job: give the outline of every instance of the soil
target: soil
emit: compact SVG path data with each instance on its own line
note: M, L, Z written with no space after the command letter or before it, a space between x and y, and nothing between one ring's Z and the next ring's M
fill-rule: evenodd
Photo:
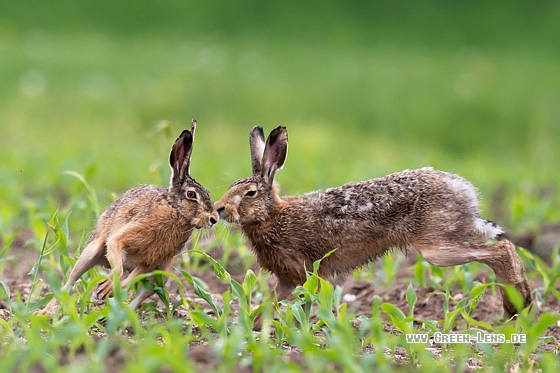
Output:
M401 279L411 278L414 255L409 255L400 265L398 272L399 281L390 286L376 286L373 281L355 279L351 276L335 279L336 284L342 287L350 308L356 317L370 315L374 295L379 296L383 302L390 302L407 314L409 310L406 298L406 293L409 283ZM25 242L30 238L29 234L24 234L12 242L9 255L0 261L0 272L13 297L18 293L24 301L28 298L33 284L29 271L37 263L38 255L35 251L26 247ZM443 302L445 297L433 293L435 288L415 288L418 300L414 312L416 318L426 320L444 320ZM503 314L501 294L493 295L487 290L485 296L472 315L475 320L487 322L493 325L500 322ZM198 370L207 372L216 366L216 357L213 350L201 341L191 345L188 352L191 359L197 364ZM217 305L221 305L221 295L230 288L228 283L216 277L212 269L201 271L190 271L192 275L200 278L206 283ZM220 247L207 251L213 257L225 267L234 279L241 283L247 270L240 258L232 254L226 264L221 261L222 255ZM560 325L549 328L546 335L551 337L539 347L537 351L545 351L557 353L560 348ZM195 295L190 285L186 284L183 291L185 297L202 306L207 313L213 314L211 307L203 300ZM122 354L117 351L106 360L107 371L118 371L124 361ZM546 310L558 312L560 304L556 298L552 297L539 306L539 312ZM300 350L290 346L285 346L289 359L296 363L303 361ZM397 361L407 362L406 351L398 349L392 352ZM172 299L177 297L178 286L170 281L166 287ZM10 316L8 306L0 301L0 317L7 320ZM468 363L466 370L480 369L480 361L473 360ZM451 293L457 300L468 295L455 288ZM538 279L529 279L532 289L542 287L542 282ZM180 307L176 312L175 317L188 317L188 312ZM486 272L475 280L487 283ZM385 330L392 332L397 332L387 323ZM438 355L438 346L434 345L430 350ZM364 348L363 353L372 352L372 346ZM150 299L160 302L159 306L163 309L164 305L154 296ZM272 275L268 281L271 286L274 282ZM209 264L203 261L202 265L208 269ZM49 289L43 289L43 294L47 293ZM258 272L258 268L253 267L254 272ZM239 371L245 371L243 367L239 367ZM391 255L403 255L398 252ZM204 238L198 242L203 244ZM235 302L231 305L235 309Z

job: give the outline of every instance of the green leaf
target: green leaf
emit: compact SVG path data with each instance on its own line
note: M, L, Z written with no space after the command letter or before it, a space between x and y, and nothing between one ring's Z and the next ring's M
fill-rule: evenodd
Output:
M69 256L68 251L68 247L69 225L69 220L71 213L69 213L66 217L61 227L58 224L58 220L57 218L57 223L58 231L60 239L60 245L59 250L61 254L65 256Z
M256 275L254 273L251 269L247 270L242 286L236 281L232 279L231 285L234 296L237 296L244 305L250 310L251 304L252 292L256 285L257 281Z
M451 298L450 292L448 287L446 285L445 290L445 296L443 304L444 315L448 316L447 315L449 312L449 301Z
M211 294L207 291L200 287L193 277L187 272L183 270L179 269L178 270L187 281L193 285L194 291L195 294L206 301L212 308L216 315L220 315L220 311L216 305L213 301Z
M74 177L80 181L84 186L87 190L89 199L93 210L95 212L95 216L99 216L100 212L99 211L99 207L97 199L97 196L94 190L89 184L86 180L84 176L77 172L68 170L63 172L63 174L69 175Z
M513 286L509 284L499 284L504 287L503 288L505 293L508 298L512 303L517 310L519 310L523 309L524 304L524 300L523 298L517 289Z
M381 306L382 311L389 314L394 322L399 322L403 321L406 317L404 313L397 307L394 305L390 303L382 303Z
M247 302L250 304L250 294L252 293L247 293L245 290L244 286L240 284L236 281L232 279L230 282L230 284L232 291L233 295L238 298L242 301Z
M200 310L190 310L190 315L194 322L200 326L205 326L207 325L211 327L216 330L220 329L219 328L217 320L209 315L205 312Z
M302 306L299 302L293 302L289 304L289 306L294 316L299 323L300 323L303 330L308 330L309 319L308 319L307 315Z
M390 303L383 303L381 306L381 310L389 315L391 319L394 326L400 330L406 333L411 332L412 328L410 324L405 320L407 319L405 315L399 308L394 305Z
M414 277L418 286L422 288L425 287L425 263L423 259L419 258L417 258L417 262L414 266Z
M545 290L544 295L548 295L551 291L555 289L556 288L554 288L557 281L560 277L560 272L559 272L557 273L556 273L549 279L548 284L545 288Z
M387 314L391 317L391 319L395 325L400 324L406 317L404 313L396 306L394 304L388 303L384 303L382 304L381 305L381 310Z
M254 272L250 269L248 269L244 278L243 284L242 287L245 294L251 294L257 283L257 278Z
M406 294L406 300L410 308L409 315L409 317L412 317L414 312L415 305L417 301L417 296L415 291L412 285L412 283L410 283L407 289Z
M453 311L448 312L446 316L443 325L444 323L443 332L445 333L449 333L453 326L456 318L459 314L459 313L463 311L463 308L460 308Z
M461 314L462 316L469 324L487 329L487 330L494 331L494 328L489 324L485 322L479 321L476 320L471 317L469 313L468 313L463 309L461 309Z
M468 298L482 297L484 294L485 289L492 286L494 284L486 284L476 283L476 285L470 290Z
M2 279L0 279L0 285L2 285L3 291L2 297L0 299L10 300L10 290L8 285L6 281Z
M551 312L544 312L538 319L535 323L533 323L530 330L531 334L536 336L540 336L547 332L548 328L555 326L560 320L560 315L549 313Z
M327 253L320 259L314 262L313 265L313 271L314 273L318 273L318 271L320 264L323 259L327 258L334 253L337 249L333 249Z
M212 257L206 253L202 251L198 250L188 250L187 252L196 254L204 256L207 260L213 264L215 275L220 279L225 281L229 283L231 282L231 278L230 274L226 271L224 267Z
M307 291L313 294L317 294L319 287L319 278L316 273L312 273L314 274L309 275L303 286Z

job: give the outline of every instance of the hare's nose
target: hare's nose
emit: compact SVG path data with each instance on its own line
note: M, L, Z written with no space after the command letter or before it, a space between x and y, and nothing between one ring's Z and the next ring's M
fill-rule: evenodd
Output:
M213 225L217 223L217 221L214 217L210 217L210 223Z

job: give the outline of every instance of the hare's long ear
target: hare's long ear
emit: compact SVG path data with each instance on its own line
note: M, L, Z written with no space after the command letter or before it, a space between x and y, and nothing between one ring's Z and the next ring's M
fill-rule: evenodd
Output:
M265 145L264 133L262 127L256 126L251 130L249 139L252 164L252 169L253 175L260 175L262 167L262 161Z
M193 133L188 130L184 130L176 140L172 147L170 152L169 163L172 171L171 180L171 186L180 185L189 175L190 159L192 151L193 139ZM194 120L192 130L196 127L196 121Z
M268 137L265 147L262 162L261 174L266 183L272 184L275 175L283 166L287 156L288 144L288 134L286 128L281 126L273 130Z
M197 120L193 118L191 122L191 126L190 131L192 136L192 140L194 143L195 132L197 124Z

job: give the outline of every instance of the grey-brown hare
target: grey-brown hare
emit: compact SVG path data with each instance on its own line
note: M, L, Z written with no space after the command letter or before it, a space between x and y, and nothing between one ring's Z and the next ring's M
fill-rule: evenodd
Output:
M188 174L196 124L194 118L190 130L184 130L174 143L170 151L169 162L172 172L169 189L151 185L142 185L127 191L118 199L109 205L99 218L89 243L80 255L62 290L69 291L74 283L88 270L97 265L111 266L110 279L100 283L97 289L97 297L101 299L112 295L112 275L122 276L125 269L131 272L120 283L124 288L134 277L158 269L169 271L177 255L195 228L211 228L219 219L208 191ZM153 292L142 288L130 305L134 309ZM41 312L52 313L58 306L54 297Z
M378 258L392 248L415 248L425 260L436 266L452 266L476 261L484 263L494 270L498 281L515 286L523 296L525 307L531 303L531 290L524 274L524 268L513 244L505 240L486 244L489 239L498 238L503 230L494 223L479 216L477 190L470 182L457 175L428 168L402 171L382 177L298 196L279 197L274 177L283 166L287 155L288 137L286 127L278 127L271 132L266 142L262 128L254 127L250 133L250 145L253 175L236 181L214 205L223 220L240 225L261 267L272 272L277 277L276 294L278 300L287 299L296 286L306 281L306 271L311 269L313 263L335 249L334 253L322 260L318 274L325 277L348 272ZM513 304L502 292L504 309L507 315L518 313Z

